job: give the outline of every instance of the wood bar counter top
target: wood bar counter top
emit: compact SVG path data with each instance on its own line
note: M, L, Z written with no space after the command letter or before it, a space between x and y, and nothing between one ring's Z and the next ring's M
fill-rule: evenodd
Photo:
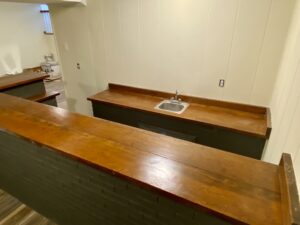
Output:
M256 136L268 139L271 130L270 115L267 108L240 104L199 98L181 95L182 100L189 103L191 105L181 114L177 114L156 109L154 107L163 100L170 99L174 94L126 86L115 84L109 84L109 89L88 98L89 101L116 105L117 106L139 110L153 113L169 117L186 120L202 124L206 124L231 130L238 132Z
M29 100L38 102L54 106L57 106L57 102L56 97L61 93L57 92L48 92L45 86L44 79L48 78L49 75L41 71L37 68L30 69L25 69L22 73L14 75L6 75L0 78L0 92L14 96L21 97Z
M62 109L41 104L0 93L0 130L13 134L42 146L46 146L61 154L103 171L124 179L178 201L238 224L252 224L271 225L288 224L292 221L297 222L295 214L295 204L298 205L298 195L289 189L297 190L290 184L291 174L286 177L284 168L286 168L284 157L280 166L245 157L162 135L104 120L72 113ZM293 198L294 203L290 206L289 198ZM290 173L292 167L288 167Z
M41 72L34 72L31 70L27 70L20 74L14 75L8 75L0 78L0 91L2 91L18 86L24 85L35 82L43 80L48 77L49 77L49 75L40 73Z

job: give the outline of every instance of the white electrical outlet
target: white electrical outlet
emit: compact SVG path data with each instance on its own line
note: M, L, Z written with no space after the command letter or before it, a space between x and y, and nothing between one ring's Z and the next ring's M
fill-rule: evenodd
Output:
M219 82L219 87L224 87L225 85L225 80L224 79L220 79Z

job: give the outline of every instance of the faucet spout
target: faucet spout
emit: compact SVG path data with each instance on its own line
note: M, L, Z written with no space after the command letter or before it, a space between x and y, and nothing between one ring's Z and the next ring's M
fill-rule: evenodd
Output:
M175 94L172 98L171 96L171 101L173 101L179 103L181 102L181 99L179 98L179 94L178 90L176 90Z
M174 100L178 100L178 90L176 90Z

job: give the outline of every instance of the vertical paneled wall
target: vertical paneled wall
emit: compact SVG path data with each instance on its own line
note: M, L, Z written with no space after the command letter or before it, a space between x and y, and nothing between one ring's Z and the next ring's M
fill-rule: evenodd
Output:
M173 92L177 89L182 93L210 98L262 105L268 105L276 76L289 23L291 13L295 0L155 0L89 0L87 7L78 9L70 8L52 7L53 19L67 84L67 91L73 98L74 110L81 112L89 112L79 105L85 105L83 101L88 93L81 84L92 80L99 90L105 88L108 82L113 82ZM226 79L225 89L218 87L219 79ZM79 71L75 70L77 61L81 62L83 70ZM72 79L78 81L73 84Z
M297 5L295 8L293 20L290 29L279 73L278 79L275 86L271 105L273 128L271 136L264 158L267 161L278 163L282 152L287 152L291 154L293 159L295 172L296 172L298 184L298 188L300 188L300 90L299 86L300 82L300 1L297 1Z

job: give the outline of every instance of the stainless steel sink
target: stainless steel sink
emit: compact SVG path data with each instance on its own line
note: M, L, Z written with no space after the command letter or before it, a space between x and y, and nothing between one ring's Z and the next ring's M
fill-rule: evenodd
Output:
M180 101L174 100L165 100L161 102L156 106L155 105L155 109L171 112L179 114L183 113L189 105L188 103Z

